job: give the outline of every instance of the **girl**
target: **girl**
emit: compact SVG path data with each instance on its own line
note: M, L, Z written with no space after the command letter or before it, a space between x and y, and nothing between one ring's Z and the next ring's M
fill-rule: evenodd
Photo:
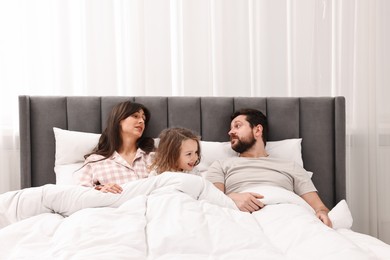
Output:
M164 130L163 130L159 136L159 144L155 154L153 162L150 168L157 174L160 174L166 171L177 172L195 173L194 168L200 161L200 146L199 137L192 132L191 130L183 128L169 128Z
M107 126L100 137L97 147L92 153L85 155L86 159L80 177L80 184L84 186L93 186L97 189L105 192L120 193L122 190L120 184L139 179L149 177L148 167L151 161L150 153L154 148L154 142L152 138L148 138L143 135L150 118L150 112L144 105L130 101L126 101L115 105L110 114L107 122Z

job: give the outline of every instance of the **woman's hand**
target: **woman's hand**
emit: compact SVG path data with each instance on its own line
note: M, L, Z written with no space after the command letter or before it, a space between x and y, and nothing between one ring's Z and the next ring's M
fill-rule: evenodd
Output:
M123 190L120 185L113 183L107 183L109 184L99 185L94 188L102 192L106 193L108 192L116 194L120 194L122 191Z

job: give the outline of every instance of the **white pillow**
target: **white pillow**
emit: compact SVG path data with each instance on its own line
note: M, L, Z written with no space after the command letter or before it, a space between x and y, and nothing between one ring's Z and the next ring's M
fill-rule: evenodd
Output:
M53 129L55 136L56 145L55 164L55 171L57 180L56 184L74 184L74 174L75 170L79 169L84 161L84 155L90 153L96 146L100 137L100 134L66 130L54 127ZM200 163L197 167L198 172L205 172L211 164L216 160L225 159L231 157L239 156L235 151L231 149L230 142L223 142L201 141L201 146L202 158ZM275 141L268 141L266 148L267 152L271 157L294 161L301 165L303 165L301 154L301 143L302 139L285 139L287 140ZM155 139L155 145L158 145L158 138Z
M295 139L287 139L279 141L267 141L266 150L270 157L282 159L296 162L301 166L303 166L303 162L301 152L301 138L297 138ZM231 147L230 142L215 142L201 141L201 146L202 158L201 162L198 166L199 171L203 172L216 160L225 159L230 157L239 156Z
M267 141L267 143L265 148L270 157L274 158L285 159L283 160L293 161L303 167L303 162L301 150L301 145L302 139L300 138L296 138L294 139L288 139L277 141ZM307 171L309 177L311 178L313 174L313 172Z
M96 146L100 137L100 134L80 132L76 131L64 130L59 128L53 127L56 142L55 165L63 165L75 163L80 162L84 162L84 155L90 153Z
M279 141L267 141L266 147L265 148L270 157L274 158L285 159L283 160L293 161L297 163L301 166L303 167L303 162L301 154L301 143L302 139L301 138L297 138L295 139L287 139Z
M206 141L202 141L200 142L201 146L201 161L197 167L197 169L201 172L207 171L208 168L214 161L228 158L238 156L238 155L235 151L231 149L230 142L218 142Z
M351 229L353 222L353 218L347 203L345 200L341 200L336 206L334 206L328 214L332 222L333 228L337 230L338 229Z
M82 165L84 161L84 155L90 153L96 146L100 137L100 134L82 132L76 131L64 130L59 128L53 127L54 134L55 138L55 166L54 170L56 175L56 184L76 184L75 182L76 175L75 171L79 169Z
M56 184L59 185L76 185L79 183L80 175L81 171L77 171L82 168L83 164L84 163L79 163L60 165L55 165L54 169L56 176Z

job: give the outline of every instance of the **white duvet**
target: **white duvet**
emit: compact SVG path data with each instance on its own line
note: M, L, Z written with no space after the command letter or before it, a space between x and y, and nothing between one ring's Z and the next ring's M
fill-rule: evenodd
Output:
M305 202L293 193L278 188L266 186L259 186L249 189L264 195L267 206L253 214L240 212L231 200L207 181L198 176L179 173L165 173L159 176L124 184L122 194L110 194L83 187L48 185L0 194L0 259L317 259L390 259L390 246L373 237L354 232L349 229L351 221L343 210L347 204L338 205L341 214L332 209L331 216L337 229L330 229L320 222Z

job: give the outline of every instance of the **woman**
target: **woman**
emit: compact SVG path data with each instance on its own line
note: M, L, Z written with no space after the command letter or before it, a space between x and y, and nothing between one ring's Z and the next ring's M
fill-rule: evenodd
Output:
M122 190L120 184L139 179L149 177L148 167L151 162L151 156L150 152L154 149L154 142L152 138L144 137L143 134L150 119L150 112L144 105L130 101L126 101L116 105L112 110L107 121L107 125L100 138L97 146L92 153L85 155L85 161L80 178L80 184L84 186L88 186L92 187L103 192L120 193Z

